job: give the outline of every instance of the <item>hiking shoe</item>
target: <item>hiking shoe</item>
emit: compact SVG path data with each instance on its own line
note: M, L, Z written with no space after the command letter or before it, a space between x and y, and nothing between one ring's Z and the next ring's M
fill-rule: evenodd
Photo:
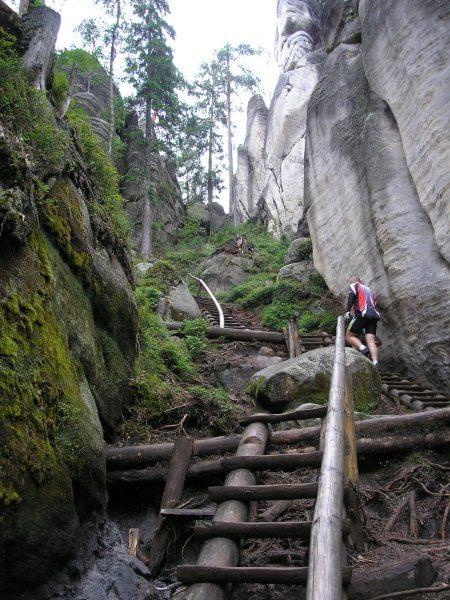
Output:
M366 346L364 349L360 350L360 353L367 357L369 356L370 352L368 348Z

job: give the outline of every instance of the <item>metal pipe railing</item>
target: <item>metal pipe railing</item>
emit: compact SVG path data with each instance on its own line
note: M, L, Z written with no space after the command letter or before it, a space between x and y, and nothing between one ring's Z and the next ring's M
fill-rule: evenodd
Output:
M345 380L346 376L345 353L345 334L344 317L338 317L334 362L329 397L321 468L311 536L307 591L307 600L341 600L343 595L342 586L342 537L344 481L345 424Z
M188 275L201 284L206 291L209 295L214 303L219 315L219 327L224 329L225 323L224 314L220 304L206 283L201 279L190 274Z

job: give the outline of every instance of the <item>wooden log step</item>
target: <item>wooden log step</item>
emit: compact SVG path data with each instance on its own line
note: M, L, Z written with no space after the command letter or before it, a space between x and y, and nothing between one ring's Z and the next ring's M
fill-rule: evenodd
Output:
M406 393L412 396L434 396L439 395L438 393L431 390L416 389L396 388L399 393L405 392Z
M326 417L327 411L327 406L308 409L299 409L285 413L275 414L254 414L244 418L239 421L241 425L258 422L267 423L279 423L294 420L301 420Z
M315 467L320 466L323 452L317 451L300 454L285 454L271 455L230 457L222 458L220 462L222 467L226 470L244 469L257 470L294 470L300 467Z
M216 508L200 508L196 509L176 508L164 508L160 510L160 515L165 517L178 518L193 518L198 519L202 518L213 517L216 512Z
M179 566L177 570L177 579L184 584L206 583L227 584L249 583L272 584L299 585L307 583L308 567L220 567L189 565L184 566ZM352 567L342 567L342 574L343 584L347 585L351 582Z
M212 501L219 502L230 500L250 501L273 500L290 500L310 498L315 498L317 494L318 483L307 483L305 484L283 484L265 485L243 486L213 486L208 488L209 496Z
M208 524L198 524L194 526L194 534L200 538L207 539L221 537L238 540L239 539L286 538L299 538L305 540L309 540L312 525L312 521L305 521L301 522L291 521L285 522L215 522ZM343 521L343 533L348 533L349 529L349 521Z
M437 408L445 408L449 406L450 406L450 400L446 401L439 401L431 400L427 401L419 400L425 407L429 407L429 406Z
M205 539L220 537L237 540L242 539L283 538L298 538L308 540L309 538L312 525L312 521L305 521L303 522L242 522L238 523L230 522L216 522L209 524L205 523L195 525L194 530L195 535L200 538Z

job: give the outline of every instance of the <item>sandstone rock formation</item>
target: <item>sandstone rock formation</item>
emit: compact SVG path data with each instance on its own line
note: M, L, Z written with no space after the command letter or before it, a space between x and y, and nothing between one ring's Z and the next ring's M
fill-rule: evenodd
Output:
M303 168L307 103L317 82L325 55L320 45L320 3L315 0L279 0L277 10L276 54L281 73L271 104L267 118L267 127L265 115L255 119L255 111L259 110L259 115L264 115L260 98L252 99L249 106L249 120L246 142L239 152L236 188L238 200L242 207L242 216L252 216L252 207L257 207L256 219L267 225L269 229L278 235L285 233L292 236L297 232L298 224L303 215ZM263 169L260 156L264 157L265 176L262 175ZM261 142L265 137L264 149Z
M264 159L264 153L268 116L268 110L261 95L254 95L249 102L247 112L247 129L245 142L238 149L237 169L234 184L235 201L237 205L241 221L246 221L253 216L258 201L265 186L266 170Z
M252 395L260 406L272 412L281 412L290 407L309 402L323 404L327 402L334 357L334 347L328 347L310 351L298 357L268 367L255 374L250 380L247 387L248 394ZM346 349L346 362L352 383L355 408L360 411L367 410L370 405L378 403L381 392L381 379L369 360L353 349Z
M206 232L216 232L223 228L229 221L229 217L225 212L223 206L216 202L212 202L210 207L202 202L197 202L187 207L187 214L190 218L199 223L201 227L203 227Z
M131 236L133 249L139 251L141 243L142 223L145 200L150 189L152 193L153 229L153 239L165 243L172 244L176 241L179 228L184 221L185 208L182 202L181 193L176 176L167 158L157 152L152 152L149 166L146 159L144 137L139 125L138 114L130 113L127 118L123 137L125 144L125 153L124 157L122 191L126 204L126 213L131 226Z
M247 279L252 274L251 270L254 264L253 259L241 256L224 253L214 255L203 263L201 277L207 284L214 293L219 292L227 291L232 287L241 283Z
M334 37L321 77L309 103L306 142L305 181L305 206L313 244L315 265L335 295L345 295L349 276L357 274L376 290L383 317L379 333L384 343L382 355L386 359L400 359L413 371L426 373L435 384L446 390L450 381L449 346L450 315L449 306L450 281L447 254L449 225L448 170L444 165L445 157L450 155L441 135L448 123L448 105L444 108L445 79L448 75L435 42L435 31L447 16L447 40L449 14L444 2L360 2L362 43L341 43Z
M172 290L169 293L167 297L167 306L165 315L175 321L182 321L186 319L194 319L202 316L199 308L186 283L181 283Z

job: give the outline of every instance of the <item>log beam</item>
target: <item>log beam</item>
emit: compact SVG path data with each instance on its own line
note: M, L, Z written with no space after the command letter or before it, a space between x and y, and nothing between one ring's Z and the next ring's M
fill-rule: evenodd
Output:
M386 416L355 422L356 432L361 438L364 434L385 433L398 429L403 431L422 427L428 429L432 426L441 424L445 426L450 424L450 408L443 408L427 412L392 416ZM173 450L174 443L169 442L157 444L122 447L106 447L107 470L111 471L145 467L162 460L169 458ZM231 436L222 436L194 441L193 456L204 456L219 453L224 453L236 450L242 438L241 434ZM276 446L315 442L319 440L320 427L311 427L302 429L291 429L271 433L271 443Z

